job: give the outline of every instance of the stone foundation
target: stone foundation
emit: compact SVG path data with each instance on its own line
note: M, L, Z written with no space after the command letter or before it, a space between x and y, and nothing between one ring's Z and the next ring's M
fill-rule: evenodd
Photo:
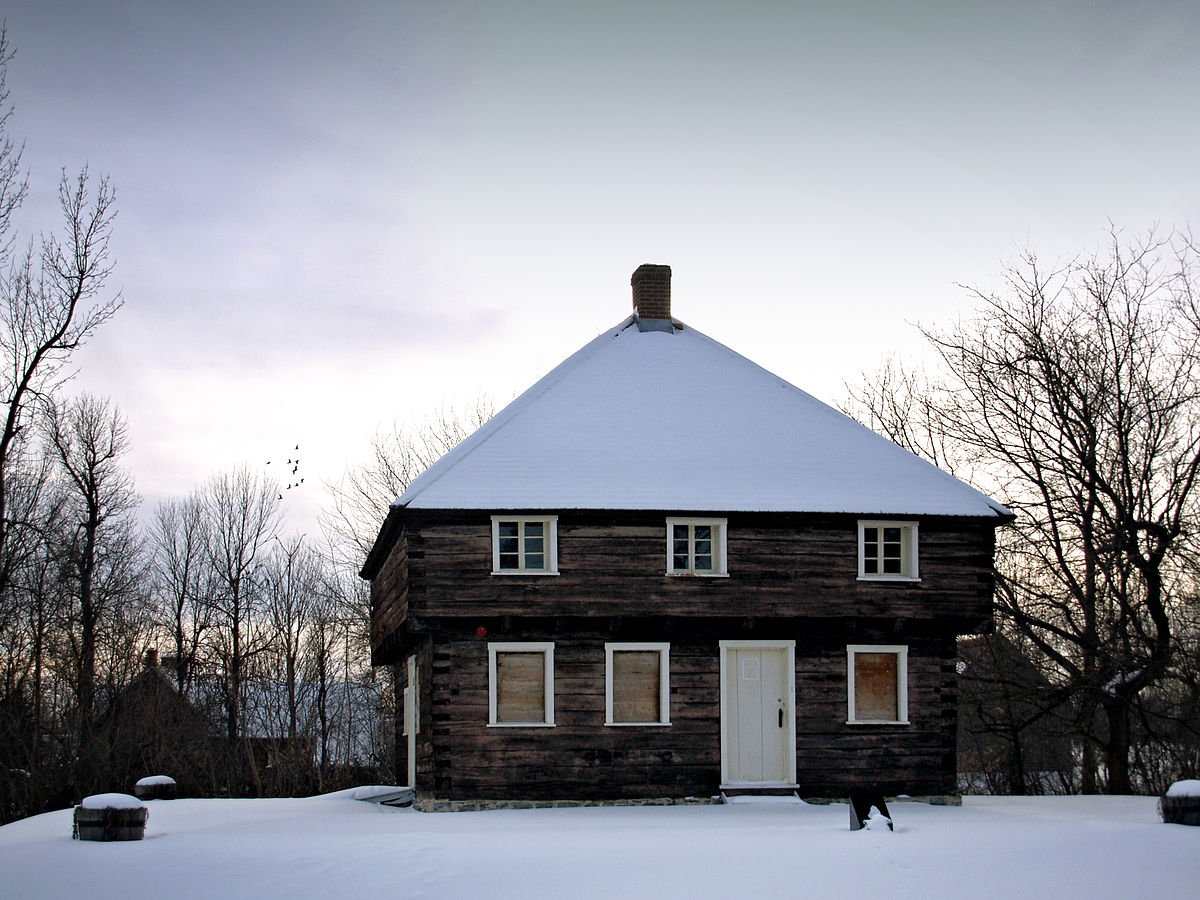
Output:
M412 807L422 812L467 812L491 810L600 807L691 806L720 805L724 802L723 796L703 797L628 799L606 800L565 800L543 801L517 800L446 800L417 795ZM918 802L938 806L961 806L962 798L958 795L929 795L911 796L886 797L888 803ZM849 802L847 797L827 798L802 798L805 803L820 805Z
M421 812L461 812L508 809L604 807L669 806L695 806L721 804L721 797L649 798L644 799L592 800L565 800L543 801L513 800L448 800L417 796L412 805Z

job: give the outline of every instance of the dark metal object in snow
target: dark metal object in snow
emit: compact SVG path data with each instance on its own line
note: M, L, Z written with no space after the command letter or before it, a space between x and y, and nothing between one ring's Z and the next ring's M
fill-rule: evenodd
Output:
M859 830L863 828L865 822L870 816L873 807L888 820L888 830L894 830L891 816L882 793L858 792L850 795L850 824L851 830Z

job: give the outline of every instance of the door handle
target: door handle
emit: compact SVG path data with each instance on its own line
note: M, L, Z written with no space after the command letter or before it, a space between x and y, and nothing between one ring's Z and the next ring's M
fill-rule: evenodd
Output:
M784 712L782 708L778 709L778 724L781 729L784 723Z

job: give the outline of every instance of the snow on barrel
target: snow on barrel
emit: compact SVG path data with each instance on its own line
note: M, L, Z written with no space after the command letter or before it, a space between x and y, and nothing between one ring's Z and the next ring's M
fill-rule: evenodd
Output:
M1200 780L1189 779L1174 782L1160 799L1159 804L1160 815L1164 823L1200 826Z
M104 793L86 797L74 811L74 822L73 837L80 840L105 841L127 841L143 839L148 814L145 805L136 797L121 793Z
M163 775L152 775L140 779L136 782L134 792L140 800L174 799L177 795L177 782L169 776Z

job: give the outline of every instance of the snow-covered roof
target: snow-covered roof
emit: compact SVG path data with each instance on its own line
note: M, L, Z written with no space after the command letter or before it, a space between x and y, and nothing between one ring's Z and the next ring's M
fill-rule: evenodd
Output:
M572 355L413 481L394 505L414 509L562 510L571 509L644 509L682 511L820 512L896 516L934 515L991 517L1011 515L1000 504L678 320L662 331L631 316Z

